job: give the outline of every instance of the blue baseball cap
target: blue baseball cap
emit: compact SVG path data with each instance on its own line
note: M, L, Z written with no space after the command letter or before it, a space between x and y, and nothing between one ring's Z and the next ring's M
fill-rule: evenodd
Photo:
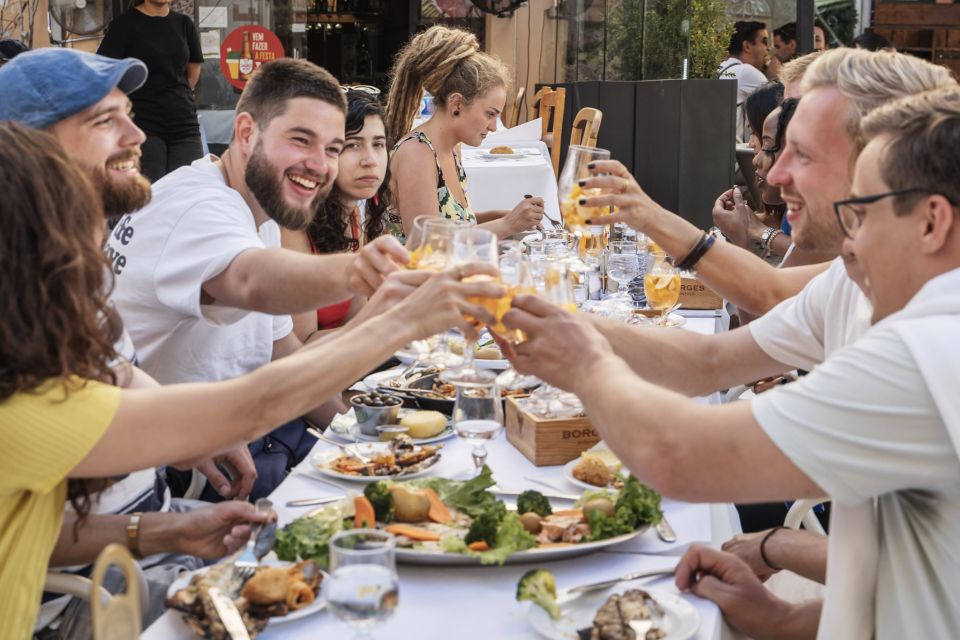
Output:
M46 128L99 102L116 87L128 94L141 87L147 78L147 68L143 62L133 57L119 60L68 48L43 48L22 53L0 67L0 120L14 120L35 128Z

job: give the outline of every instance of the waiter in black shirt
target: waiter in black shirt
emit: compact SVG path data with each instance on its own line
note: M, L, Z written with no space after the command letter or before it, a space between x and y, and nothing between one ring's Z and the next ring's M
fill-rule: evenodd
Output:
M198 32L190 17L170 10L170 0L143 0L112 21L98 50L99 54L118 59L132 57L142 60L150 72L145 84L129 96L133 103L134 121L148 136L142 146L142 173L154 182L168 173L201 157L202 148L193 90L198 81L203 60Z

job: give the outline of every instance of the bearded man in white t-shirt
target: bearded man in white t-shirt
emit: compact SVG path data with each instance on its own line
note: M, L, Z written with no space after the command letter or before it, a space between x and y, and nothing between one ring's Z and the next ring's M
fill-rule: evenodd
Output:
M154 184L151 203L136 214L122 219L107 242L117 278L113 296L137 347L141 366L162 384L222 380L245 374L300 347L288 315L324 306L361 294L369 295L406 260L407 253L393 237L380 237L354 254L308 255L280 248L279 228L305 229L335 182L339 155L344 143L345 99L338 83L327 71L305 60L282 59L264 64L246 86L237 105L232 143L221 159L209 156L177 170ZM305 435L303 420L287 424L252 446L259 474L250 498L268 494L289 470L308 452L314 438ZM330 401L305 417L324 426L333 414ZM357 323L383 309L375 303L353 319ZM217 499L212 491L205 491L204 499Z
M837 349L803 379L744 402L706 407L650 382L661 379L651 367L641 378L592 324L530 295L516 299L504 323L529 335L510 356L519 372L534 374L580 396L595 428L633 474L668 496L689 501L762 501L829 496L834 504L826 595L821 618L818 603L773 607L755 578L751 612L724 610L730 622L755 638L842 638L846 639L960 638L960 494L960 400L954 388L960 369L960 237L960 88L956 84L882 105L866 117L861 128L866 145L856 164L851 194L836 203L835 222L844 235L842 252L857 262L871 308L871 328L853 344ZM695 548L678 564L677 587L716 599L724 608L730 595L749 581L749 568L731 557ZM772 615L757 626L757 609Z

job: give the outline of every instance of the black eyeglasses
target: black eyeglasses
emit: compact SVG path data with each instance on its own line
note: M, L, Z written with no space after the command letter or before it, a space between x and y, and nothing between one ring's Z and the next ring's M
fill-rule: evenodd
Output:
M872 204L886 198L917 193L929 193L928 189L918 188L907 188L868 196L864 196L835 202L833 206L842 231L847 238L853 239L861 225L866 212L862 206Z

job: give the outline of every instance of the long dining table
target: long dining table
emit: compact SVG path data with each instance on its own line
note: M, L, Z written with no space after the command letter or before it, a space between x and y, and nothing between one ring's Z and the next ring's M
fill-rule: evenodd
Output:
M613 578L630 572L672 568L687 547L694 542L717 546L740 531L739 519L732 504L693 504L664 499L663 510L679 538L671 545L660 540L652 528L633 539L585 556L530 565L480 566L436 566L399 564L399 605L391 618L371 630L376 639L532 639L540 637L526 618L530 603L515 602L517 580L534 565L549 569L556 577L558 589ZM537 489L548 493L547 485L562 493L577 493L581 490L564 477L562 466L536 467L506 440L504 432L488 444L489 464L499 487L505 490ZM311 507L288 507L287 502L298 499L330 497L363 490L363 483L336 480L318 474L307 457L271 495L281 526L310 511ZM259 637L265 640L288 640L304 638L351 638L353 632L325 609L313 615L289 622L272 622ZM696 640L725 640L735 637L713 603L684 592L681 596L694 606L700 617ZM467 476L473 468L469 444L454 438L443 442L442 458L432 469L437 476L458 478ZM177 612L168 611L144 632L142 639L153 640L194 637ZM685 329L712 334L720 325L717 314L701 313L687 317ZM677 593L672 576L626 584ZM314 452L326 451L331 445L319 441ZM718 394L698 401L711 404L719 402Z

